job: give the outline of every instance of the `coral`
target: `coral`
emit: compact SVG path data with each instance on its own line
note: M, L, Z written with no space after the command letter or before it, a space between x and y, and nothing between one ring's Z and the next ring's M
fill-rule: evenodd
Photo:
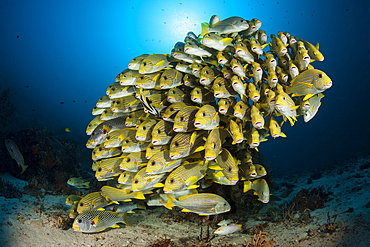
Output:
M328 201L329 197L332 193L328 192L325 192L323 187L316 187L318 188L314 188L310 191L306 189L303 189L297 193L296 197L291 201L290 205L294 205L294 210L301 212L302 212L306 209L310 209L312 211L324 207L324 203Z
M22 193L18 188L8 181L4 179L0 178L0 188L1 188L0 192L0 196L3 196L7 198L20 198L22 195Z
M251 243L247 243L249 242L245 239L246 247L267 247L272 246L272 245L277 242L273 238L268 241L265 240L269 234L265 232L260 231L258 234L254 234L252 238L251 236Z

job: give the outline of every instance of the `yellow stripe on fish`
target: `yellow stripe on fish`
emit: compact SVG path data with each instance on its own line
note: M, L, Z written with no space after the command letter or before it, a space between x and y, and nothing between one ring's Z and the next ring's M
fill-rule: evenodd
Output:
M195 152L198 152L204 149L204 142L205 144L204 138L209 134L205 131L195 131L191 133L179 133L171 140L170 149L170 158L173 159L177 159L185 157Z
M179 71L175 69L168 69L164 71L160 79L160 87L163 91L163 89L168 89L173 88L179 86L182 82L182 80L183 74Z
M136 57L131 60L128 65L128 69L135 70L139 70L141 62L148 56L150 55L148 54L143 54L141 55Z
M269 187L267 183L264 179L258 179L253 181L245 181L244 184L244 192L245 192L252 189L253 190L254 190L256 195L258 195L258 200L259 200L264 203L268 203L269 202L270 192Z
M216 158L221 152L222 144L220 132L220 128L219 127L215 127L209 134L206 141L204 146L205 148L205 154L204 156L205 160L209 160L208 161L216 159Z
M120 175L118 179L118 183L126 185L130 185L131 186L133 179L137 172L125 171L123 171Z
M195 130L194 122L196 113L199 109L199 107L193 106L186 106L176 114L176 116L174 120L173 130L176 132L189 132Z
M170 61L168 60L170 57L169 55L165 54L153 54L144 58L141 63L139 69L139 73L142 74L147 74L156 72L161 70L169 65Z
M165 120L161 120L157 122L157 123L154 127L152 133L152 144L155 145L164 145L168 143L172 138L174 134L173 129L173 125L171 122L163 121Z
M139 75L140 75L137 70L133 70L127 69L122 72L121 72L119 76L119 80L120 84L124 86L127 85L135 85L136 82Z
M125 157L126 155L125 153L124 155L119 157L106 159L102 160L99 165L95 174L95 178L96 177L98 181L103 181L107 180L112 179L112 177L119 175L122 172L120 168L120 164Z
M234 185L238 182L239 179L238 174L238 162L231 154L227 149L223 148L222 147L222 152L217 156L215 160L218 165L222 168L222 171L226 178Z
M162 118L166 121L174 122L174 119L173 119L178 112L182 109L188 105L183 102L177 102L179 103L174 103L167 107L165 110L162 114Z
M133 128L125 128L127 129L123 129L115 130L109 133L108 134L105 139L104 143L104 147L107 148L117 147L121 147L122 143L122 142L126 137L131 136L136 134L136 130Z
M168 145L153 145L153 143L150 143L147 148L146 151L146 157L148 160L154 156L156 154L164 150L168 149Z
M182 161L182 159L178 159L174 160L170 158L170 154L169 150L164 150L160 152L151 157L147 164L146 171L147 173L152 174L156 174L168 172L174 169L180 165L181 165Z
M100 192L94 192L86 195L80 200L78 204L77 211L78 213L82 213L84 211L91 210L103 207L109 204L109 201L104 198L101 194Z
M135 137L138 141L151 142L152 131L157 122L156 120L152 119L148 119L141 123L137 129L136 135Z
M121 150L123 153L127 153L138 152L142 151L146 149L150 143L148 142L140 142L136 139L134 135L132 136L130 136L124 139L122 143Z
M128 154L122 161L120 165L120 168L123 170L127 170L132 172L136 172L138 171L147 165L146 153L145 151L143 152L136 152Z
M105 121L101 120L99 115L97 116L93 118L95 119L91 120L86 129L86 133L87 135L91 135L96 127L100 124L104 122Z
M137 199L145 199L144 195L142 191L134 192L129 193L131 192L129 190L125 190L119 189L109 186L103 186L101 189L101 195L108 200L115 201L129 201L134 198Z
M138 118L144 114L144 110L142 108L141 110L137 110L132 112L127 116L126 121L125 123L126 127L134 127L136 126L136 122Z
M131 190L135 192L139 191L150 190L154 188L158 183L165 179L166 173L156 174L151 174L146 172L146 168L142 168L135 176L132 183Z
M155 89L159 90L160 88L160 79L162 72L157 72L149 74L141 75L138 76L136 81L135 86L138 87L145 89Z
M218 126L220 121L220 116L219 118L218 113L214 107L210 105L204 105L199 109L195 115L195 117L194 126L199 129L207 130L211 130Z
M186 96L184 92L180 89L176 87L170 89L167 94L167 100L169 103L173 103L182 102L185 100L185 96Z

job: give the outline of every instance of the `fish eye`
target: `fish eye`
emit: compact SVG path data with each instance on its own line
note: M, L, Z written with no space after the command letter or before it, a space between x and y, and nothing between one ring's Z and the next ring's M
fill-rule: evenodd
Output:
M102 151L103 150L101 146L99 149L99 151Z
M154 160L151 164L153 167L155 164Z
M172 108L170 108L170 111L174 111L174 109Z
M115 88L112 88L112 91L115 91Z
M206 71L205 70L206 74L210 74L208 73L210 72Z
M80 203L81 208L84 204L82 203Z
M111 139L110 138L110 136L107 136L107 140Z
M204 111L203 113L203 117L207 116L206 115Z
M164 76L164 80L167 80L167 76Z
M174 179L172 179L171 178L170 183L174 183Z
M222 205L227 206L227 204L225 203Z
M287 98L284 97L281 99L285 100Z
M243 105L238 105L240 106L240 109L244 108L241 106Z
M201 92L197 91L195 92L198 94Z
M87 126L91 127L93 125L90 124Z
M180 117L180 121L183 121L184 119L184 117Z
M136 185L139 181L137 180L136 180L134 181Z
M146 126L143 126L143 130L146 130Z
M178 144L180 143L176 142L173 144L177 147L180 145Z
M82 220L80 219L79 218L78 223L82 223Z
M149 148L152 150L155 148L152 146Z
M159 130L158 128L158 134L162 133L161 132L160 128Z
M145 63L144 61L143 66L146 66L146 62Z
M130 162L131 161L129 157L126 161L126 162Z
M117 101L117 104L120 104L120 101Z
M100 172L103 170L99 167L98 170Z
M131 114L130 116L129 114L128 118L132 118Z
M320 79L321 78L324 76L321 74L318 75Z
M141 80L144 79L144 76L141 76L140 78Z
M228 171L231 172L232 168L230 167L229 166Z
M126 140L126 143L129 143L129 140Z

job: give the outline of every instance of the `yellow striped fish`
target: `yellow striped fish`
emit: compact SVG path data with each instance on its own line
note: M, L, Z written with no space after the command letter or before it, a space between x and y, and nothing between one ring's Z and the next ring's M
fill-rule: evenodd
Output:
M121 87L120 83L116 82L113 83L109 86L108 87L106 91L106 93L109 97L109 94L114 93L118 87Z
M270 88L275 88L277 83L278 83L278 78L276 74L275 70L271 69L273 68L268 68L268 74L267 72L268 76L267 81Z
M243 142L244 138L242 130L242 126L241 123L237 124L234 120L230 119L229 132L233 140L232 145Z
M257 129L253 127L253 128L247 131L245 136L247 140L248 145L249 143L250 148L257 148L259 146L260 142L260 135Z
M117 147L121 147L122 143L123 140L129 136L135 135L136 134L136 130L133 128L127 128L123 129L115 130L109 133L108 134L105 139L104 143L104 147L107 148Z
M176 87L170 89L167 94L167 100L169 103L173 103L182 102L184 101L186 95L185 94L182 90Z
M221 99L218 102L218 112L223 115L233 115L233 108L235 104L235 100L232 96L231 98Z
M68 205L72 205L76 202L80 201L82 198L81 196L73 195L69 195L66 199L66 200L65 204Z
M193 106L186 106L176 114L174 121L173 130L176 132L189 132L195 130L194 122L196 113L199 109L199 107Z
M69 218L73 219L77 217L78 215L77 209L79 201L75 201L71 208L69 212Z
M217 59L219 64L222 65L229 65L230 61L231 61L231 57L227 52L219 51L217 54ZM224 68L228 66L224 66L223 68Z
M257 171L257 176L254 178L259 178L263 176L267 175L267 171L266 170L262 165L256 164L255 163L256 173Z
M141 63L139 69L139 73L142 74L147 74L156 72L161 70L168 66L170 63L169 58L171 57L167 54L153 54L144 58Z
M221 71L223 74L223 79L231 79L234 74L232 70L231 71L230 67L226 66L224 66ZM213 85L215 85L216 82L218 77L217 77Z
M94 107L93 108L92 115L95 115L93 116L97 115L101 115L106 108L100 108L96 106Z
M219 170L215 170L208 168L206 172L207 178L212 179L212 181L223 185L233 185L227 177ZM215 165L217 164L213 161L209 164Z
M188 189L192 189L198 187L195 183L201 179L205 175L208 165L208 161L201 160L194 162L190 163L186 162L171 172L167 177L164 186L163 191L166 193L170 193L181 190Z
M160 79L160 87L163 91L163 89L168 89L176 87L182 84L182 80L183 74L179 71L175 69L168 69L164 71Z
M295 106L295 103L287 93L281 92L276 97L275 109L280 113L286 118L288 119L291 125L292 127L297 119L296 118L297 114L296 109L300 107L299 106Z
M324 60L324 56L323 55L319 50L319 43L315 46L308 42L304 40L297 37L298 40L303 42L308 51L309 54L312 58L313 59L317 61L322 61Z
M219 122L220 122L220 118L218 115L218 113L214 107L210 105L204 105L199 109L195 115L195 117L194 126L199 129L207 130L211 130L218 126Z
M251 122L253 126L257 129L261 129L263 128L265 123L264 120L264 119L258 108L253 104L251 108Z
M207 138L204 146L205 150L205 154L204 156L205 160L209 160L208 161L216 159L216 158L221 152L221 146L222 148L221 142L220 129L219 127L215 127L209 134Z
M160 120L155 126L153 129L152 134L152 144L155 145L164 145L168 143L172 138L174 134L173 129L173 125L171 122L163 121L165 120Z
M284 45L280 38L275 36L276 35L272 34L270 35L271 39L271 42L269 44L270 46L270 50L277 54L277 55L282 57L286 54L288 50L287 51L286 45Z
M148 119L141 123L137 129L136 135L135 137L138 141L151 142L152 131L157 122L156 120L152 119Z
M174 122L174 118L177 113L185 107L188 105L183 102L177 102L179 103L174 103L167 107L163 113L162 114L162 118L166 121Z
M82 213L84 211L96 209L103 207L109 204L109 201L104 198L101 194L100 192L94 192L86 195L80 200L78 204L77 211L78 213Z
M125 86L130 85L135 85L136 82L139 75L140 75L137 70L132 70L128 69L124 71L120 74L120 76L119 80L121 85Z
M137 172L141 169L147 165L146 153L145 151L143 152L136 152L128 154L122 161L120 165L121 170L125 170L133 172Z
M324 96L324 95L320 93L316 95L309 99L308 99L310 106L308 110L307 110L303 116L305 122L307 122L311 120L316 114L321 104L321 100Z
M181 165L182 161L182 159L178 159L174 160L170 158L170 155L169 150L165 150L156 154L152 157L150 159L147 164L146 171L147 173L152 174L158 174L172 171L172 170Z
M332 86L332 80L322 71L315 69L308 69L300 74L291 81L290 85L287 89L287 93L291 93L295 96L300 96L307 95L303 100L304 101L316 94L320 93L328 89Z
M207 89L203 87L194 87L192 91L190 93L192 103L193 102L200 104L204 104L209 103L214 101L214 98L212 92Z
M140 100L136 99L134 95L131 95L120 98L114 99L112 101L111 110L115 113L127 113L134 110L138 110L143 108L143 106L141 104Z
M282 131L281 133L281 128L280 126L274 117L271 116L269 121L268 124L268 128L270 132L270 134L273 138L282 137L286 137L286 136Z
M96 107L101 108L107 108L111 106L111 101L108 95L101 97L96 104Z
M267 183L264 179L258 179L253 181L244 181L244 192L248 191L249 190L253 190L255 191L255 195L258 195L258 200L259 200L264 203L268 203L269 201L270 194L269 187Z
M129 190L125 190L119 189L109 186L103 186L101 189L101 196L107 200L116 201L131 201L132 198L139 199L145 199L143 192L144 191L132 192L131 194Z
M134 111L129 114L126 119L126 122L125 123L126 127L135 127L136 125L136 121L137 123L138 118L144 114L144 110L142 109L140 110Z
M155 89L159 90L160 88L160 78L162 74L162 72L155 72L155 73L143 75L139 75L137 78L135 85L137 87L139 87L143 89Z
M127 113L120 112L116 113L113 112L110 108L106 108L102 113L100 116L101 120L107 121L108 120L114 119L119 117L127 115Z
M93 161L104 158L108 158L116 156L121 154L122 152L120 147L106 148L104 148L104 144L102 144L98 146L93 150L92 155L94 156Z
M192 75L186 74L183 79L184 85L188 87L194 88L196 85L195 81L195 77Z
M220 86L218 84L214 84L213 88L214 92L214 97L218 99L224 98L228 98L234 95L236 95L236 93L231 84L227 83Z
M257 89L255 85L253 83L249 82L248 85L248 96L253 102L257 102L260 98L260 93Z
M135 176L132 183L131 190L134 192L140 191L149 190L153 189L160 182L165 179L166 173L156 174L150 174L146 172L146 168L142 168Z
M115 176L119 175L122 171L120 168L120 164L126 155L122 156L114 158L105 159L101 161L99 166L96 171L95 176L96 177L98 181L104 181L112 179Z
M238 174L238 162L230 153L227 149L223 148L222 147L222 152L217 156L215 160L218 165L223 169L221 170L227 179L234 185L238 182L239 179Z
M111 88L111 89L108 95L110 99L114 99L123 97L135 94L135 88L132 86L123 86L119 84Z
M172 209L173 206L177 206L183 208L182 212L191 212L196 213L200 215L212 215L224 213L230 211L231 207L225 199L218 195L210 193L199 193L195 194L186 195L181 197L177 200L167 193L168 201L165 207Z
M195 152L198 152L204 149L204 145L205 143L204 138L208 135L207 131L195 131L191 133L179 133L171 140L170 149L170 158L172 159L176 159L183 158Z
M118 178L118 183L125 185L127 185L131 186L133 179L137 172L123 171Z
M257 174L255 165L253 163L249 162L242 162L239 166L240 175L242 178L242 180L253 179L251 178L256 178Z
M139 70L141 62L148 56L150 55L148 54L143 54L141 55L136 57L131 60L128 65L128 69L135 70Z
M86 129L86 133L87 135L91 135L96 127L100 124L104 122L105 121L101 120L99 115L97 116L93 118L95 119L91 120Z
M203 67L200 73L200 78L199 83L203 85L204 86L208 86L212 83L215 78L215 74L214 70L210 67L206 65L207 66Z
M270 53L265 53L265 64L267 68L270 68L275 71L277 64L275 57Z
M148 142L140 142L136 140L135 136L130 136L125 139L124 139L122 143L121 150L123 153L127 153L138 152L142 151L146 149L150 143Z
M247 112L248 106L242 101L240 101L236 103L233 108L234 110L234 116L238 118L243 120L247 120L248 119L248 115Z
M245 85L240 78L236 75L234 75L231 79L231 84L233 88L239 95L242 100L244 100L246 92L246 87Z
M149 96L147 99L147 105L148 103L151 109L150 108L150 112L147 108L144 109L145 112L149 112L154 115L155 115L159 116L159 113L164 109L167 107L167 97L166 95L162 93L157 93L159 94L154 94ZM155 108L156 112L155 114L152 113L152 108Z
M164 150L168 149L168 145L153 145L153 143L150 143L147 148L146 151L146 157L148 160L154 156L156 154Z

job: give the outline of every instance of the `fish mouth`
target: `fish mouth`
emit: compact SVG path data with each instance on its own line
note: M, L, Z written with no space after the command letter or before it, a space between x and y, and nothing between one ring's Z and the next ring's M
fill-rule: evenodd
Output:
M276 61L277 60L274 59L270 60L270 64L276 63Z
M324 61L324 57L323 57L318 61Z
M219 64L223 64L224 60L223 59L219 59L218 62Z
M209 161L212 160L213 160L217 157L211 156L205 156L205 159Z
M162 89L166 89L167 88L166 85L161 85L160 88Z
M257 173L255 172L253 172L249 175L252 177L256 177L257 175Z
M160 145L160 142L156 140L152 140L152 144L155 145Z
M194 102L200 101L199 100L199 99L195 97L193 97L190 99Z
M209 84L207 79L203 78L202 79L201 78L199 82L203 85L208 85Z
M255 71L258 72L262 72L262 70L263 69L259 68Z
M195 127L199 127L198 128L203 126L203 124L199 122L195 122L194 125Z
M233 72L236 68L237 70L239 66L238 65L234 65L232 68Z
M240 49L238 49L234 52L237 53L241 53L243 51Z
M225 73L224 76L225 79L227 79L231 76L230 75L229 73Z
M172 97L168 97L167 100L169 103L176 103L174 101L176 100Z
M234 185L239 181L237 180L230 180L230 182L233 186Z
M267 199L265 200L259 200L263 203L268 203L270 201Z
M144 137L136 135L136 137L135 135L136 140L140 141L144 141L146 139Z
M185 47L184 52L187 53L187 51L191 50L189 49L191 48L186 48Z
M310 103L305 103L304 106L305 108L309 108L310 107Z
M174 159L178 159L179 155L170 155L170 158L174 160ZM169 193L168 191L167 193Z
M235 86L239 84L237 81L234 81L232 84L232 86Z
M331 81L324 87L327 89L331 87L332 85L332 81Z
M279 134L272 134L272 137L275 138L279 137L280 136L280 132Z
M260 99L260 96L253 96L252 99L252 101L256 102L257 101Z
M310 60L310 57L307 55L308 56L304 56L303 59L304 60Z
M170 119L168 118L163 116L163 118L162 116L163 120L168 121Z
M234 113L234 116L240 118L243 116L239 113Z
M184 131L184 128L174 127L173 130L175 132L180 132Z
M226 113L226 109L222 108L218 110L220 111L218 112L222 113Z
M282 76L282 78L285 82L288 78L288 74L287 76L286 74Z
M287 49L286 48L282 48L284 49L281 49L280 53L281 52L282 55L283 53L285 55L287 53Z
M251 145L253 148L256 147L260 146L259 145L259 143L257 142L252 142Z
M220 93L214 93L214 97L217 98L223 97L222 96L222 94Z
M254 125L255 128L262 128L263 127L263 123L261 121L257 121Z
M235 143L239 143L243 142L243 139L241 137L239 140L238 138L235 142Z
M275 103L275 108L278 110L282 109L283 106L281 104Z

